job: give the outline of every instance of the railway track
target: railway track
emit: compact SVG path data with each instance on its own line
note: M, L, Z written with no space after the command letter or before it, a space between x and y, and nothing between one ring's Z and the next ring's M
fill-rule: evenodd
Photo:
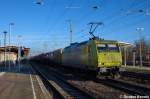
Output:
M62 76L58 75L52 71L48 76L45 71L40 68L40 71L38 66L38 69L36 65L36 68L32 63L32 66L38 74L39 76L40 74L40 76L44 82L45 84L46 82L46 87L50 87L48 88L52 89L54 95L55 94L54 98L58 98L58 97L62 99L93 99L93 97L77 88L67 82L62 78L60 77Z
M102 83L109 86L119 89L128 93L132 95L136 95L149 96L150 94L150 87L149 86L145 86L138 84L131 83L127 81L121 80L117 79L119 80L113 79L107 78L109 79L99 79L95 81L101 83Z
M121 99L119 98L121 94L122 95L131 95L126 93L121 90L117 90L114 88L109 87L99 83L93 81L93 78L92 80L88 79L88 81L85 77L84 79L83 76L79 77L78 78L76 74L76 76L69 73L69 75L67 72L67 74L58 70L55 68L46 68L52 72L54 72L58 74L60 78L60 74L61 76L61 77L65 78L71 85L75 86L79 89L86 92L87 93L96 99L106 99L110 98ZM71 80L70 77L67 76L70 75L71 75Z
M150 74L143 73L131 72L127 71L123 71L122 73L121 71L121 75L127 77L135 78L143 80L150 80Z
M120 79L109 79L111 78L107 79L102 79L96 78L96 80L90 79L94 81L94 82L103 83L105 85L107 85L120 90L125 92L131 95L148 95L149 97L150 93L150 86L139 83L135 83L133 80L132 82ZM130 72L127 73L123 72L125 73L124 76L126 73L126 76L135 78L140 79L146 80L150 80L150 75L145 74L141 73L136 73L132 74L134 73L128 73Z
M117 89L121 91L122 92L124 92L128 94L129 95L140 96L138 95L143 96L149 96L150 94L150 87L144 86L143 86L140 84L130 83L130 82L118 79L97 79L95 80L94 81L94 82L108 86L111 88ZM52 72L51 72L53 76L57 76L56 78L60 79L64 78L65 80L65 77L63 77L64 73L63 72L59 72L55 69L52 69ZM73 85L67 82L66 84L69 85L73 86ZM81 89L77 87L75 87L75 89L78 88L81 92ZM59 81L57 82L63 82L61 81L57 80ZM86 81L82 82L84 83ZM75 97L77 96L72 96ZM82 79L84 80L84 78ZM65 81L64 79L63 81ZM54 72L56 73L53 73ZM91 98L91 95L90 96ZM88 97L89 99L89 96Z
M107 85L120 90L125 92L131 95L150 95L150 87L149 85L145 85L140 83L137 83L133 81L132 82L120 79L101 79L97 78L99 79L96 78L96 81L94 78L94 82L95 81L99 83L104 83L102 84ZM125 74L126 76L129 77L145 80L150 80L150 75L141 73L135 73L127 72L128 71L124 72L124 76Z
M125 71L124 71L120 73L120 79L132 82L143 85L148 86L150 87L150 73L143 73L139 72L141 73L137 72Z

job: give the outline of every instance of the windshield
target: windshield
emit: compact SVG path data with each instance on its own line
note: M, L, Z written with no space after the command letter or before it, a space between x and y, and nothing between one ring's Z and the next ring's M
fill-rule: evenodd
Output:
M119 47L115 44L98 44L97 47L99 53L102 52L119 52Z
M107 45L105 44L98 44L97 46L98 52L106 52L107 50Z
M119 47L115 44L108 44L108 48L110 52L119 52Z

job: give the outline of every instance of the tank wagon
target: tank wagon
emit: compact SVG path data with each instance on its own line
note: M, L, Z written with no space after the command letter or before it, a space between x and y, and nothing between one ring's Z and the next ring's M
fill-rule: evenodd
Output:
M122 63L122 58L120 49L119 44L117 41L112 40L94 39L90 39L90 40L79 43L73 43L69 46L68 46L63 49L59 49L49 53L49 58L55 62L61 64L66 67L74 68L87 71L95 72L96 74L99 73L110 73L115 74L119 72L119 68L121 67Z
M60 49L56 49L58 50L53 51L49 53L48 53L50 61L54 62L56 64L62 64L62 51L64 50Z

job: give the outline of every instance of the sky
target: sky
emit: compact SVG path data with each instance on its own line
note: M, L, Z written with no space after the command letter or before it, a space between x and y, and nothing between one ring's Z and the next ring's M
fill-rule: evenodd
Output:
M22 45L31 48L31 54L36 54L51 51L60 48L62 48L69 45L70 41L70 37L69 30L70 32L69 23L69 19L72 24L73 36L73 42L81 42L89 39L90 35L88 34L90 27L87 23L94 22L102 22L104 25L98 27L94 34L99 37L110 40L117 40L123 42L133 43L135 40L139 39L139 32L135 29L139 27L144 28L144 30L140 32L142 36L149 40L150 36L150 0L0 0L0 34L1 46L3 46L4 31L9 31L9 23L15 23L11 28L11 45L18 45ZM35 3L38 1L42 2L42 6ZM138 11L142 10L143 12ZM8 45L8 39L7 40Z

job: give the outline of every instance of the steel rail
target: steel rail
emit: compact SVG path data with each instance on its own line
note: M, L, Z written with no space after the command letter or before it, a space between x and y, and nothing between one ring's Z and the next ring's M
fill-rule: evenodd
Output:
M96 82L103 83L105 85L107 85L115 88L123 91L128 93L132 95L144 95L142 96L150 95L150 88L149 87L141 86L139 83L139 85L132 83L131 83L127 81L113 79L107 78L109 79L97 79Z
M140 73L134 72L124 71L120 73L122 76L134 78L145 80L150 80L150 74L146 73Z
M53 89L54 93L58 94L58 96L64 99L69 99L67 98L71 99L75 99L73 98L78 99L92 99L93 97L74 86L64 80L61 75L56 75L58 74L53 72L55 71L52 71L48 74L50 75L46 75L46 73L41 72L39 69L32 64L32 66L35 70L40 76L43 80L44 78L44 82L46 82L48 86L49 86ZM50 80L47 76L51 76L51 78Z

